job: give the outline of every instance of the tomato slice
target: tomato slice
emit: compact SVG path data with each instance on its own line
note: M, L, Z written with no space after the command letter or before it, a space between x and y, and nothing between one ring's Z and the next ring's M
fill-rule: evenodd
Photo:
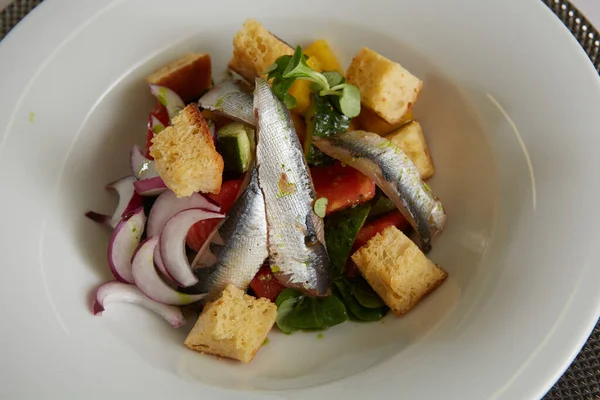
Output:
M342 209L356 206L362 203L370 201L376 193L375 182L357 170L349 166L345 166L339 163L329 166L321 166L311 168L311 173L316 192L318 198L327 198L328 202L325 214L329 214Z
M410 224L398 210L395 210L379 218L364 225L359 232L355 240L352 250L354 252L367 243L370 239L390 226L394 226L404 232L410 231Z
M170 121L167 110L162 104L157 104L151 111L148 117L146 137L146 157L150 159L154 159L150 155L150 148L152 144L152 140L154 136L154 133L152 127L152 118L153 116L159 120L165 127L168 126Z
M207 196L221 207L221 213L227 214L233 206L242 184L243 180L229 180L222 184L220 192L217 194L207 194ZM201 221L192 226L188 233L186 240L187 246L198 252L210 234L221 220L219 219L210 219Z
M266 298L274 303L279 295L285 288L275 277L272 273L268 265L264 265L259 271L251 282L250 287L256 296Z

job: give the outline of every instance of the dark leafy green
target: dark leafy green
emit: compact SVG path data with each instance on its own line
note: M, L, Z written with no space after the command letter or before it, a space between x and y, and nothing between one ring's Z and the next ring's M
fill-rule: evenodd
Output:
M290 297L282 301L278 306L278 312L277 316L276 323L279 329L284 333L289 334L299 329L289 323L289 314L293 311L295 306L299 299L294 297Z
M299 292L295 290L290 288L286 288L281 292L277 298L275 303L277 307L279 307L281 303L289 299L296 299L302 296L303 295Z
M344 280L334 282L334 284L340 298L349 312L353 320L367 322L380 320L382 318L386 315L388 311L387 307L369 308L362 306L352 294L351 290Z
M364 307L369 308L376 308L385 307L385 303L367 282L361 276L356 278L350 279L344 281L350 290L355 299Z
M322 97L312 93L311 98L311 103L305 113L306 124L307 128L307 138L318 137L328 137L338 133L347 131L351 121L350 118L336 111L329 97ZM334 160L323 153L311 144L306 154L307 162L312 166L332 164Z
M376 217L387 213L396 209L396 207L392 200L391 200L386 196L378 189L376 197L374 201L372 201L372 207L370 212L369 217L370 218Z
M350 253L353 244L371 209L370 204L365 204L355 207L337 212L328 217L325 222L325 238L331 265L331 275L334 280L342 277L346 263Z
M306 296L301 298L291 312L287 316L287 322L298 329L309 330L316 330L325 329L339 324L347 320L348 318L344 304L335 296L330 296L322 298L315 298Z

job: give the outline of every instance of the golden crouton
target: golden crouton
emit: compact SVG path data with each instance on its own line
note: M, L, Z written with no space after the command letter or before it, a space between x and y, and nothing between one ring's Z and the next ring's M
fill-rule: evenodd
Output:
M264 342L277 317L277 306L265 298L258 299L246 294L235 286L230 284L225 289L220 298L207 304L184 343L189 348L195 351L238 360L248 363L252 360Z
M376 113L363 105L361 108L360 114L355 118L355 120L360 129L378 134L382 136L386 135L399 128L409 121L413 119L412 111L407 112L399 123L392 125L388 123L377 115Z
M155 161L155 167L168 188L172 190L178 197L190 196L193 192L216 193L220 191L224 166L223 159L216 149L206 121L195 104L190 104L171 120L173 124L154 136L150 152Z
M293 54L293 49L270 32L260 23L249 18L244 24L241 30L236 33L233 40L233 57L229 64L229 68L250 82L254 82L255 77L261 76L263 72L281 56Z
M391 226L372 238L368 242L352 255L352 259L363 276L395 314L400 316L412 309L419 301L439 286L447 277L447 273L429 260L411 240L395 227Z
M207 89L211 86L211 59L209 54L199 54L191 53L158 70L146 78L149 83L164 86L176 92L182 99L186 103L199 98L203 93Z
M416 101L422 87L422 82L399 64L391 61L370 49L363 47L353 59L347 71L347 81L359 88L361 95L361 101L364 105L372 110L384 120L391 125L399 124L403 119L404 115L410 110Z
M434 165L420 124L416 121L412 121L395 131L385 137L391 141L404 151L413 162L417 168L422 179L426 180L432 177L435 171Z

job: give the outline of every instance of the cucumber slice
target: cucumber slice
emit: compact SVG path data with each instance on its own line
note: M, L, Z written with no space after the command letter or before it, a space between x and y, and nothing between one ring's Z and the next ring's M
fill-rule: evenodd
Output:
M253 156L255 148L255 139L254 130L240 123L235 122L221 127L217 132L217 150L222 155L224 162L225 170L235 172L242 173L247 171Z

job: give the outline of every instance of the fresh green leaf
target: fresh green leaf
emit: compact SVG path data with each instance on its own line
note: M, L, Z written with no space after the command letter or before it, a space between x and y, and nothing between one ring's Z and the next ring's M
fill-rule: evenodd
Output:
M370 308L380 308L386 306L384 302L368 283L361 277L345 280L346 285L350 288L351 292L354 297L363 307Z
M344 115L350 118L353 118L359 115L361 107L360 98L360 93L359 89L355 86L351 85L346 85L343 89L342 95L339 100L340 108Z
M276 78L272 86L273 91L278 98L282 101L286 101L285 100L286 95L289 95L288 91L292 86L295 80L293 79L280 79Z
M289 109L293 109L297 105L297 101L296 98L288 93L287 92L284 96L283 101L287 108Z
M323 72L322 74L326 79L332 91L335 86L345 83L345 79L339 72L335 71L329 71L327 72Z
M316 215L320 217L320 218L324 218L325 216L326 210L328 203L328 199L326 198L320 198L316 200L313 208Z
M347 131L350 123L350 118L337 111L333 105L330 97L321 97L316 93L311 94L311 103L305 114L305 118L307 126L307 141L305 144L305 154L308 163L313 166L331 164L334 160L324 154L311 144L313 136L322 137L328 137L338 133Z
M285 301L291 298L295 298L296 299L302 296L303 295L299 292L295 290L290 288L286 288L281 292L277 298L275 303L278 308L284 301Z
M328 217L325 223L325 238L331 265L330 270L333 279L339 279L342 275L353 244L369 213L371 208L370 204L364 204L356 207L337 212Z
M277 63L273 63L265 69L266 70L262 72L261 75L268 74L269 74L274 71L278 68L278 64Z
M372 207L370 212L369 217L370 218L376 217L387 213L396 209L396 207L392 200L391 200L384 194L378 189L376 197L374 201L372 201Z
M278 305L276 323L278 327L283 333L289 334L299 329L289 323L289 317L299 300L293 297L285 300Z
M267 79L268 80L275 78L276 79L281 79L284 72L286 68L290 61L291 57L290 55L285 55L276 59L274 65L276 65L276 68L269 72Z
M343 302L335 296L330 296L322 298L302 297L298 303L287 315L285 322L291 326L300 329L306 330L325 329L339 324L347 320L348 316Z
M342 281L336 281L334 284L340 298L347 309L351 314L357 318L357 320L366 322L379 320L385 316L388 311L387 307L373 308L367 308L362 306L354 297L351 292L349 287Z
M297 46L295 52L285 70L283 74L283 78L291 78L308 80L320 85L322 90L327 90L330 88L326 78L320 73L313 70L306 62L306 58L303 56L301 47Z

